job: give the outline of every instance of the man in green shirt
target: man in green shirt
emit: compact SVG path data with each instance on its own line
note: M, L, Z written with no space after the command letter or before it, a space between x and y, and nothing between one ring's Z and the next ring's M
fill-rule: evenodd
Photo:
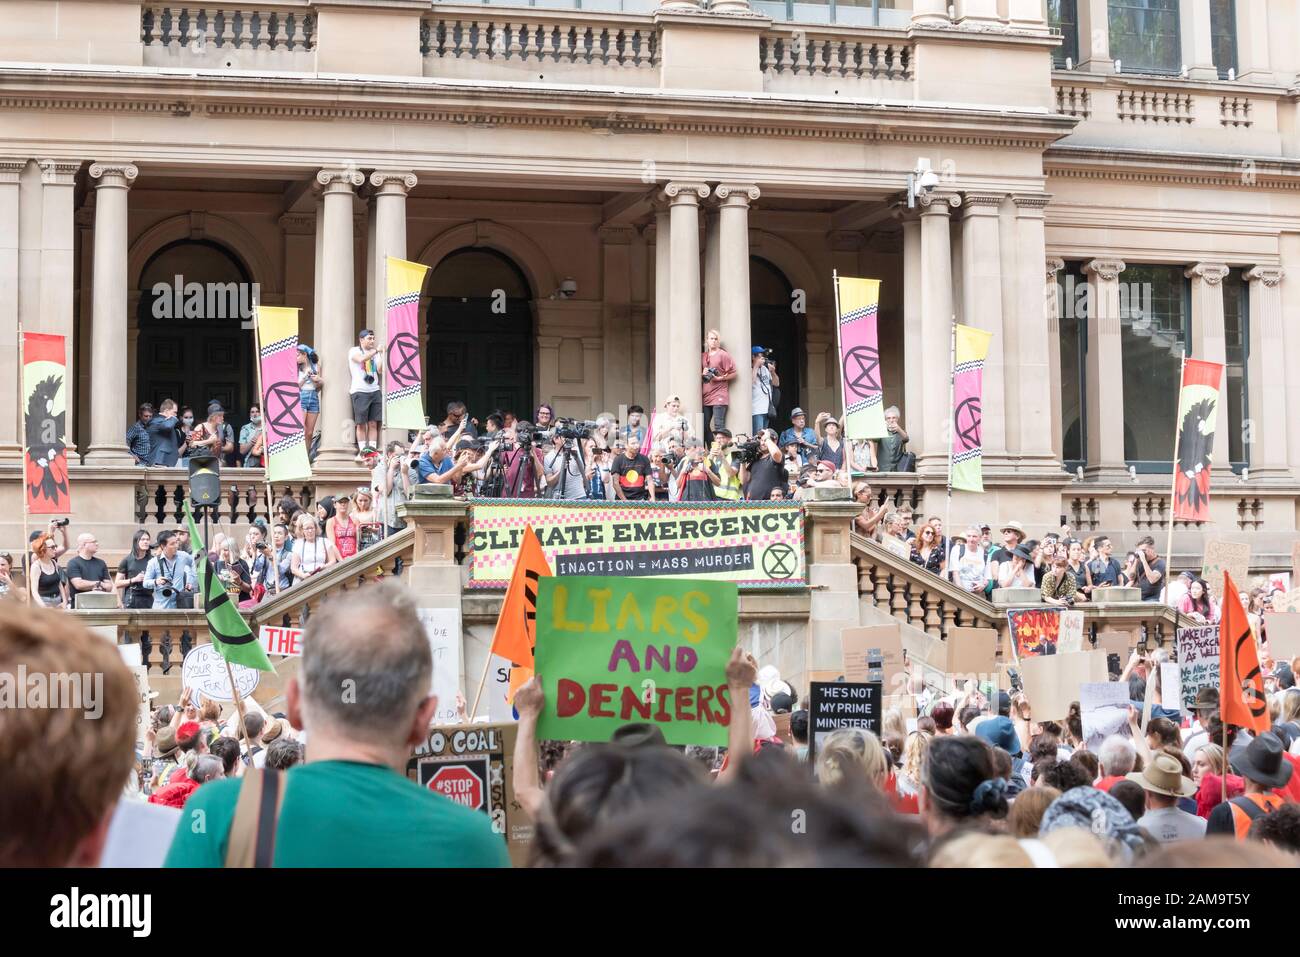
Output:
M304 636L300 674L286 686L289 722L307 731L306 763L283 774L283 799L275 834L273 865L279 867L506 867L510 865L504 837L494 833L487 815L462 807L403 776L412 748L425 738L438 701L431 693L432 663L428 639L407 592L397 584L384 584L344 593L313 616ZM188 801L166 860L167 867L221 867L225 862L231 826L243 779L228 779L203 785Z

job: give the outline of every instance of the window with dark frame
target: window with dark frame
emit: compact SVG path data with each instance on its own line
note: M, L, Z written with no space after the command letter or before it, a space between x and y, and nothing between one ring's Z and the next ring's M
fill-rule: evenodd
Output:
M1139 472L1167 472L1172 468L1182 361L1191 340L1190 317L1190 284L1181 265L1129 265L1119 277L1123 396L1120 422L1106 421L1094 425L1103 428L1123 427L1124 459Z
M1220 418L1228 430L1229 461L1233 470L1239 472L1250 465L1249 420L1250 412L1248 404L1249 368L1249 285L1240 268L1232 268L1222 282L1225 343L1225 367L1223 403L1227 415Z
M1234 74L1239 70L1237 52L1235 0L1210 0L1210 17L1212 57L1220 79L1228 79L1230 69Z
M1142 73L1177 76L1181 71L1182 63L1178 0L1108 0L1109 49L1111 58L1121 62L1121 71L1125 73Z
M1079 46L1077 0L1047 0L1047 15L1049 26L1062 35L1062 44L1052 52L1054 68L1065 69L1067 57L1073 65L1079 63Z

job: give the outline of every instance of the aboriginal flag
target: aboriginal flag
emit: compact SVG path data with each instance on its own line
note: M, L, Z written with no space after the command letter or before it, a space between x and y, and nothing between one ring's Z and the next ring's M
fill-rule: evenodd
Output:
M1173 519L1202 522L1208 520L1209 489L1220 385L1223 369L1222 364L1188 358L1184 364L1176 423L1175 474Z
M191 539L198 557L198 576L202 590L211 643L227 661L262 671L275 671L258 639L250 630L207 558L206 547L199 534L187 498L183 504Z

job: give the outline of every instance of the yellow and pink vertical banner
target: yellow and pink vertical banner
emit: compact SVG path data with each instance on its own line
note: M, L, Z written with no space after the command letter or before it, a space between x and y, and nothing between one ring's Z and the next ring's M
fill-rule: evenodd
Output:
M385 401L384 422L386 427L405 429L422 429L426 424L424 413L422 375L419 344L419 306L420 292L429 267L393 257L386 257L386 322Z
M956 323L954 333L953 362L953 402L950 447L950 488L982 493L982 395L983 371L992 333L969 326Z
M298 308L262 306L258 305L255 329L259 361L260 385L262 392L266 482L309 478L311 471L301 407L297 364L299 312Z
M881 282L877 280L834 276L844 415L841 431L846 439L879 439L888 434L883 412L884 408L878 340L878 305Z

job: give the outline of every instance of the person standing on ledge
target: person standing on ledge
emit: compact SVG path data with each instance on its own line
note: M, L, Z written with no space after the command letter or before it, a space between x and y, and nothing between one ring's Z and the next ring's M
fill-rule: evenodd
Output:
M737 371L733 358L722 347L719 330L712 329L707 332L705 351L702 356L702 399L705 413L706 444L711 443L716 433L726 427L726 416L729 405L729 383L735 379Z

